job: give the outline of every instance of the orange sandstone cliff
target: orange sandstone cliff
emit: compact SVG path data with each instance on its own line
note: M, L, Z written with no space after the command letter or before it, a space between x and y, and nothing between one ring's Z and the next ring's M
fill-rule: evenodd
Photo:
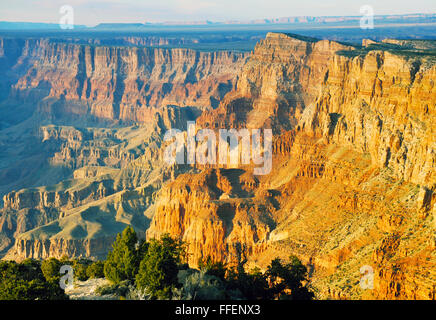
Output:
M263 268L274 258L295 254L309 266L311 279L318 298L435 299L436 273L435 240L436 190L436 126L436 67L434 56L419 48L404 50L393 40L394 49L372 42L361 47L287 34L271 33L258 43L252 55L229 53L202 53L184 49L134 49L55 44L40 39L38 52L21 59L23 64L33 61L30 68L19 72L9 99L25 101L36 95L44 97L37 109L59 119L84 114L104 119L146 122L123 128L86 129L62 125L43 125L35 134L50 152L49 163L73 171L68 179L53 185L5 193L0 221L1 248L12 258L60 256L103 256L108 239L129 224L149 238L168 233L187 242L189 264L196 266L200 258L208 256L231 265L241 262ZM197 129L268 128L273 130L273 167L269 175L253 175L253 164L238 167L167 165L162 162L163 135L168 128L186 129L186 121L197 118ZM362 266L374 271L374 289L363 289L360 285ZM194 112L181 111L185 107L196 107Z
M436 279L434 218L436 207L435 145L436 93L434 85L436 67L432 56L416 58L375 48L362 52L352 47L325 40L321 41L282 34L269 34L265 40L260 42L240 74L237 89L227 95L217 109L203 113L197 121L198 127L272 128L275 133L273 171L267 176L252 176L250 168L226 172L224 178L232 182L222 183L223 175L211 181L199 176L204 185L190 192L184 189L190 187L192 177L180 176L163 190L158 198L156 211L147 234L151 236L165 232L181 237L188 242L193 265L200 256L209 256L229 262L247 261L252 265L265 266L274 257L295 254L311 266L313 281L320 297L343 298L369 297L376 298L434 299ZM374 272L374 290L363 290L359 285L362 266L370 266ZM230 190L224 190L221 185L231 185ZM233 192L246 188L246 192ZM207 189L216 191L209 195Z

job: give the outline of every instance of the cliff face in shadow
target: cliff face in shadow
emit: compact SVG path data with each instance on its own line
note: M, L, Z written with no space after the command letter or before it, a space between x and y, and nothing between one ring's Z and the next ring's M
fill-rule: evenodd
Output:
M141 48L133 45L127 46L76 44L53 39L37 38L0 38L0 111L2 115L0 122L0 145L3 151L0 155L0 197L14 190L18 192L20 188L55 184L72 176L74 170L86 166L105 166L117 168L124 167L142 155L145 149L156 158L156 152L151 150L160 143L161 133L172 127L183 128L188 120L194 120L203 109L213 108L226 93L234 88L239 71L249 54L225 51L203 52L186 49ZM145 134L143 129L137 131L130 137L114 129L120 123L124 126L148 126L152 128ZM125 149L122 145L130 138L136 140ZM129 42L138 40L133 38L122 40ZM160 41L154 38L152 45ZM148 43L135 43L142 46Z
M170 105L195 107L201 109L215 107L225 94L234 88L238 73L249 54L224 51L204 52L178 48L172 49L84 45L58 42L46 39L29 40L12 42L2 39L4 64L10 65L9 74L20 68L28 69L17 74L18 81L13 85L9 98L16 101L34 103L39 100L45 99L39 106L39 111L46 117L59 118L86 115L100 119L122 120L144 122L149 120L158 108Z

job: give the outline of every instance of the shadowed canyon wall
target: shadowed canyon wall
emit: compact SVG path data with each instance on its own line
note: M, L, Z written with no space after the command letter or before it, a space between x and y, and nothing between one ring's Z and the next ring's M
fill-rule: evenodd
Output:
M90 115L98 118L118 120L148 121L157 108L164 107L168 105L196 107L202 109L214 107L228 91L233 89L237 79L237 75L249 54L225 51L205 52L177 48L173 49L83 45L60 42L47 39L23 40L1 39L0 61L8 68L7 75L14 73L18 80L13 84L9 98L16 101L33 103L44 98L44 103L40 103L39 110L47 116L55 117L79 115ZM3 84L3 96L8 94Z

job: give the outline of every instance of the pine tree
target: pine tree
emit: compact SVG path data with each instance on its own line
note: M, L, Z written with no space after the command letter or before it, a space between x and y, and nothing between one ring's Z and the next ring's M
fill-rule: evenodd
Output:
M141 262L136 280L137 287L141 289L147 289L155 298L166 299L171 298L171 292L178 284L177 273L178 275L178 269L184 250L183 244L179 241L171 238L166 235L160 240L154 239L150 241L147 252Z
M303 283L308 281L307 274L307 269L296 256L290 256L290 263L284 263L278 258L273 260L267 269L266 274L273 286L272 290L274 295L281 299L302 300L312 300L314 297L314 293L310 291L307 285L303 285ZM290 294L285 294L286 291L290 291Z
M116 240L112 246L113 250L109 252L104 267L104 274L107 279L115 283L119 283L125 280L129 280L133 281L138 270L139 264L139 253L136 247L138 240L136 233L129 225L121 234L118 234Z

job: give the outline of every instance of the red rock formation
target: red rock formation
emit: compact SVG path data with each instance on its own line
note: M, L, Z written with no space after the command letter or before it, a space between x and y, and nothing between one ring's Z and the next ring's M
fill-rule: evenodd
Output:
M434 244L434 228L430 212L434 211L436 180L435 128L433 124L436 118L435 65L429 57L409 59L401 55L374 50L362 55L347 52L354 48L329 41L319 41L280 34L268 34L266 40L259 43L240 75L236 90L225 96L218 109L204 112L197 121L197 127L222 128L273 128L275 132L273 173L261 178L251 191L274 206L273 210L262 209L262 215L271 216L277 227L266 230L266 237L251 238L243 246L244 232L239 233L231 240L239 244L250 263L264 266L274 257L295 254L315 268L314 283L326 297L345 298L367 296L379 298L434 298L435 269ZM214 214L218 209L216 198L202 195L211 185L203 185L201 197L197 198L194 191L181 196L172 190L191 186L191 179L180 178L168 186L162 198L171 207L159 206L148 232L149 236L166 231L189 242L189 251L195 258L206 255L229 261L232 253L228 246L229 237L225 237L225 227ZM375 271L375 290L365 293L358 287L359 271L363 265L371 265ZM242 228L257 229L249 221L232 219L234 225L240 223ZM185 209L185 204L192 202L204 207L208 213L201 214L202 208ZM235 207L247 201L242 196L230 198ZM249 207L240 210L245 217L250 216ZM421 279L421 273L431 273L427 279ZM216 221L212 226L199 221ZM357 280L355 287L345 284ZM421 269L412 261L421 261ZM279 137L277 133L292 129ZM210 238L217 244L215 248L210 242ZM197 230L194 237L191 230Z
M166 232L188 243L189 263L195 267L199 258L207 256L230 263L241 261L264 267L275 257L285 258L294 253L310 266L313 283L319 290L319 298L434 299L436 282L434 220L436 214L435 139L436 94L434 84L436 73L435 61L424 55L412 57L399 53L373 49L374 43L361 50L331 41L319 41L297 36L271 33L259 43L242 70L235 88L223 98L218 108L205 110L197 121L197 128L272 128L275 134L273 145L273 171L267 176L252 176L253 164L236 169L195 167L183 169L189 173L179 175L182 167L159 171L168 182L152 197L154 212L146 237L158 237ZM141 110L142 106L166 104L173 98L181 105L190 105L196 83L207 80L183 69L194 61L211 61L212 57L182 49L172 50L97 48L62 44L41 46L42 56L49 57L45 71L22 78L16 88L19 97L44 91L42 78L50 79L50 95L70 101L82 99L89 102L90 112L99 117L136 120L147 119ZM20 208L21 202L35 206L52 202L53 194L17 193L5 198L9 209ZM54 242L43 249L39 238L15 246L20 257L62 247ZM86 63L80 67L72 65L68 76L60 77L60 68L54 71L52 58L68 60L82 55ZM359 285L361 266L371 266L375 272L374 289L365 292ZM50 139L62 138L72 147L82 139L79 132L47 132L43 133ZM155 145L153 151L148 150L133 164L144 167L162 151ZM161 72L164 65L174 72L174 87L166 87L168 73ZM143 74L151 78L147 90L131 74ZM5 214L1 225L4 229L12 220ZM219 61L236 60L225 54ZM179 94L181 86L194 90ZM64 94L62 82L66 79L68 90ZM126 104L140 107L131 112ZM176 114L166 114L167 123ZM142 69L143 65L154 66L152 70ZM221 74L216 70L208 69L211 74ZM43 62L35 65L43 71ZM110 70L118 70L113 77Z
M246 59L247 54L222 51L212 52L201 52L188 49L171 49L94 46L52 42L48 40L26 40L19 60L26 60L30 67L14 86L11 98L33 102L37 99L47 98L39 110L53 117L80 115L92 115L97 118L126 120L143 122L149 120L157 109L168 105L189 106L204 109L214 106L226 93L234 88L236 75Z
M210 257L216 261L225 261L231 264L246 259L248 255L259 253L273 225L270 215L265 209L270 211L275 210L267 198L249 199L245 201L232 201L232 198L240 196L245 192L235 190L241 183L240 170L233 170L213 169L204 171L197 175L184 174L179 176L176 180L165 187L160 193L156 204L157 208L152 222L147 232L147 237L159 237L163 232L178 237L188 243L189 263L196 266L200 258Z

